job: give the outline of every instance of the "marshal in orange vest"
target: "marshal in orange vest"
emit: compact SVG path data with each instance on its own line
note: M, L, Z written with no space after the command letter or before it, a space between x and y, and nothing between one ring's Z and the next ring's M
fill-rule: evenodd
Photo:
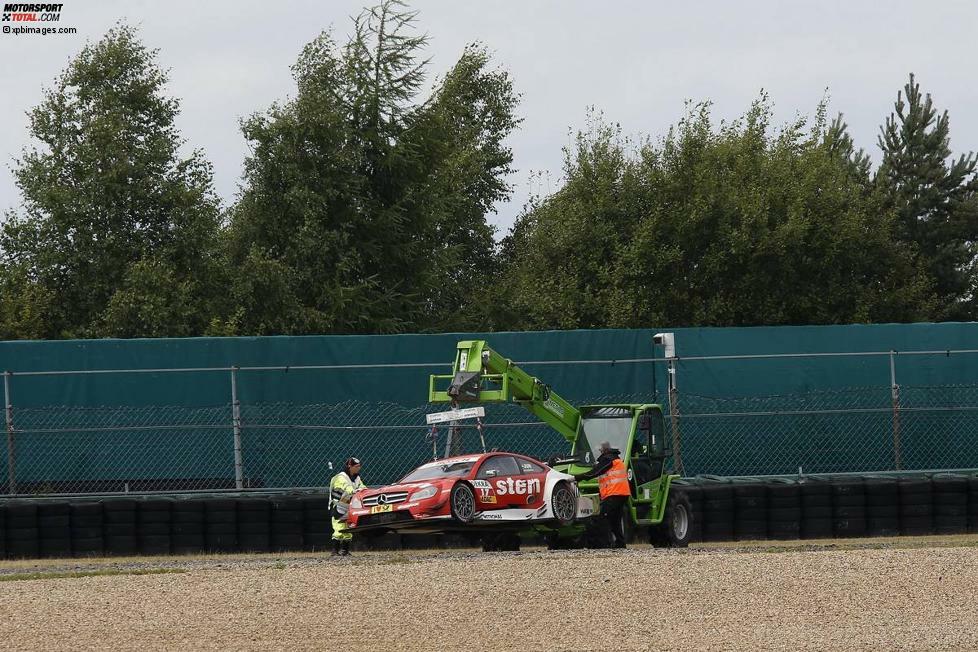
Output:
M599 477L599 495L602 500L611 496L627 496L631 493L628 483L627 472L624 464L621 459L614 459L610 469Z

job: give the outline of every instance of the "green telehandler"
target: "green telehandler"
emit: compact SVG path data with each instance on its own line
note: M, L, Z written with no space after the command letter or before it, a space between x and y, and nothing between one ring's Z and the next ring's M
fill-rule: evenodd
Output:
M631 491L622 524L627 537L646 531L653 546L684 547L688 544L693 516L689 500L683 493L672 490L673 481L680 476L665 472L672 454L670 438L666 436L662 408L656 404L615 404L574 406L559 396L539 379L529 374L479 339L458 342L452 375L431 375L429 383L429 402L448 402L457 410L461 404L516 402L559 432L570 443L570 454L550 458L550 467L578 478L593 468L598 455L598 444L606 441L619 450L627 470ZM604 547L610 543L610 532L593 518L590 523L542 531L551 547ZM598 506L598 480L591 479L577 482L581 495L592 496Z

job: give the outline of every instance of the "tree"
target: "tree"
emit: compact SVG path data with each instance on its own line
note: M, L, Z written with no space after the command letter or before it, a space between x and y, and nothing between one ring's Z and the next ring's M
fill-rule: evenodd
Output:
M512 154L503 142L518 122L514 114L517 100L507 73L490 68L490 56L478 45L469 46L425 101L417 102L428 62L419 58L428 39L411 32L415 13L405 11L401 2L387 1L357 17L352 38L340 49L327 32L306 46L292 70L297 84L296 98L245 120L241 127L254 152L245 163L245 186L233 216L228 249L235 265L258 264L279 298L265 309L250 278L240 277L233 293L239 305L248 306L238 327L244 333L388 332L460 328L478 319L478 310L469 303L481 271L490 267L494 232L484 219L496 202L508 196Z
M888 205L894 207L898 215L897 236L904 242L914 245L922 264L935 279L940 308L934 316L939 319L975 319L978 315L978 268L976 264L978 236L978 157L973 153L963 154L953 161L949 141L950 122L947 110L939 114L929 94L923 95L912 73L902 92L898 92L894 110L883 125L878 142L884 154L877 178L887 195Z
M144 47L133 28L118 24L97 43L85 45L29 115L32 136L40 142L16 163L15 178L24 200L22 212L9 214L0 232L3 273L25 311L46 316L29 334L36 337L59 338L65 337L177 335L200 334L215 311L224 274L218 251L220 221L219 206L211 185L211 168L198 151L183 159L177 154L182 142L174 124L179 102L163 94L168 75L156 64L156 52Z
M874 192L864 154L854 150L841 119L827 125L823 106L810 127L803 118L776 131L770 127L771 108L763 96L740 120L713 125L708 102L693 107L658 145L647 141L636 149L602 121L578 135L575 148L566 153L565 186L521 216L505 244L512 266L505 295L516 304L507 314L521 316L516 323L496 325L502 328L570 328L844 323L866 321L910 321L925 315L931 303L929 278L909 263L909 248L892 240L894 215L882 209L880 197Z

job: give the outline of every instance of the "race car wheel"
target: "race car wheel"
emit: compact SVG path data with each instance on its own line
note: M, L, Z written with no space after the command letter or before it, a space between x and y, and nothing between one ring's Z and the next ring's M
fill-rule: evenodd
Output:
M457 521L461 523L469 523L475 518L475 500L474 493L471 487L467 484L459 482L452 489L450 495L450 508L452 517Z
M555 518L560 526L568 526L574 523L577 511L577 498L573 490L567 482L561 481L554 488L551 498L551 510Z

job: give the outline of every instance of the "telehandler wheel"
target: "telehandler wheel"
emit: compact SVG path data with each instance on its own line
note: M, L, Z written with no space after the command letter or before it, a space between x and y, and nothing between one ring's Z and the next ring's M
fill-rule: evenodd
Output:
M577 497L574 491L567 482L561 481L554 488L551 497L551 511L560 526L564 527L572 525L575 521L577 513Z
M459 523L469 523L475 518L475 499L473 489L467 484L460 482L454 485L450 494L450 509L452 517Z
M657 547L672 547L676 548L687 547L690 539L693 514L691 504L687 496L683 492L670 491L670 493L662 523L651 528L650 535L650 542Z

